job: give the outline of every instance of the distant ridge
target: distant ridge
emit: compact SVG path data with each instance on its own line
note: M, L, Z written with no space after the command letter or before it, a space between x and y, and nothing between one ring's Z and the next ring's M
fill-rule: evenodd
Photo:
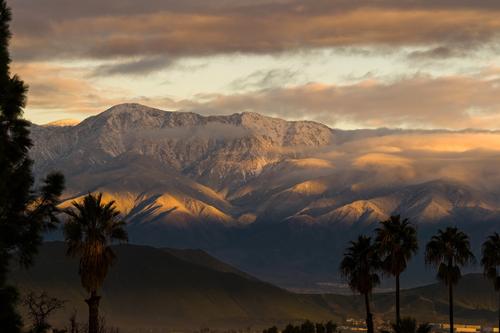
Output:
M320 321L332 320L340 324L347 318L363 318L364 312L363 298L346 291L344 295L326 294L295 294L278 288L247 275L200 250L165 250L133 245L121 245L114 248L118 256L118 261L111 269L102 291L102 311L108 324L129 329L152 329L156 328L197 329L204 326L213 329L242 329L250 326L258 330L273 325L284 326L290 322L298 322L306 319ZM31 290L43 290L54 296L67 301L65 309L54 317L52 322L64 326L75 308L80 321L84 321L86 313L85 294L79 280L77 261L66 257L64 243L52 242L43 245L33 267L28 270L16 269L11 274L12 281L19 286L22 293ZM462 323L489 324L496 322L497 297L490 282L485 280L481 274L468 274L463 277L455 290L455 308L457 321ZM429 285L402 291L402 313L416 318L420 321L447 322L447 289L438 283ZM376 293L373 297L373 310L377 319L392 320L394 295L390 293Z
M309 318L319 320L333 319L338 318L327 308L319 305L305 297L291 293L245 275L200 251L180 250L162 250L149 247L129 245L121 245L114 247L118 260L111 269L102 290L103 299L102 310L108 324L128 329L149 328L162 328L197 329L201 327L220 328L242 328L251 325L268 325ZM58 242L44 244L36 260L35 265L27 271L20 269L14 270L11 275L12 281L18 285L22 291L33 290L44 290L50 295L67 301L67 307L54 317L54 321L65 325L74 308L78 311L79 320L83 321L87 310L84 301L86 295L80 284L77 260L69 259L65 254L65 244Z

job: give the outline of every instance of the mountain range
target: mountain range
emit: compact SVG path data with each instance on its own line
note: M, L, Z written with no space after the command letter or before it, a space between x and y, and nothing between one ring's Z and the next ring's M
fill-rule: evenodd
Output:
M252 276L214 258L202 250L185 250L163 249L133 245L117 245L113 249L117 255L117 260L110 270L102 290L101 314L105 316L107 325L120 327L123 332L162 332L166 330L197 331L203 328L218 329L258 330L275 325L281 328L290 322L298 323L307 319L324 322L331 320L341 325L350 317L361 321L364 316L364 302L362 297L351 294L300 294L287 291L261 281ZM76 312L78 322L85 322L87 310L84 300L87 295L81 286L78 274L78 260L66 257L66 246L61 242L48 242L43 245L33 267L28 269L16 268L11 272L11 282L16 283L23 296L30 291L40 292L44 291L49 295L65 301L64 308L49 319L57 327L67 326L70 316ZM461 323L490 324L496 322L497 295L492 292L494 286L478 274L471 274L464 276L455 291L455 304L456 322ZM402 316L412 315L420 322L447 322L447 289L443 285L434 284L401 291ZM376 320L392 320L394 315L394 293L376 293L373 297L373 309Z
M343 249L351 238L373 230L377 222L397 213L410 218L418 227L422 243L438 228L447 224L459 225L470 233L476 250L487 233L498 228L500 219L499 184L500 134L496 132L383 129L363 130L338 130L312 121L288 121L252 113L218 116L181 112L168 112L136 104L120 104L80 122L63 121L41 126L33 124L31 130L34 146L31 151L37 178L52 170L62 171L68 181L62 206L66 206L90 192L103 192L105 199L114 199L128 222L132 242L161 247L193 247L202 249L261 278L289 288L312 288L338 281L337 268ZM415 285L430 282L433 276L422 269L421 255L417 257L405 284Z

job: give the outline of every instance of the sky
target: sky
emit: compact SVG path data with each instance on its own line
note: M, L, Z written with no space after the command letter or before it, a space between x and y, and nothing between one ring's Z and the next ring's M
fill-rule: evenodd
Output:
M341 0L98 0L75 1L59 0L10 0L13 13L11 49L12 73L18 74L30 87L25 116L38 125L61 119L84 119L119 103L135 102L170 111L189 111L205 114L231 114L239 112L255 112L291 120L314 120L339 129L364 128L474 129L500 130L500 0L379 0L363 1Z

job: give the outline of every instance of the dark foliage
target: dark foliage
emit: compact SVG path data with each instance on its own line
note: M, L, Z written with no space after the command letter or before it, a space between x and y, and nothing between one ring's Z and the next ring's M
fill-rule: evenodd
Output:
M409 333L430 333L432 328L428 323L424 323L420 324L417 327L417 323L416 319L409 317L404 317L406 318L402 318L399 324L392 324L392 331L394 332ZM390 331L384 330L382 330L381 333L390 333Z
M324 323L314 323L308 320L299 325L288 324L282 331L282 333L337 333L337 325L331 321ZM279 333L278 327L274 326L263 330L263 333Z
M31 264L36 251L42 240L42 231L55 227L58 199L63 190L64 179L61 174L55 173L48 176L42 183L41 187L37 192L34 188L34 179L32 173L32 167L33 161L28 157L28 152L32 144L29 135L29 122L22 118L23 110L26 100L27 87L19 77L10 73L10 58L8 48L11 35L9 27L11 14L5 0L0 0L0 327L6 331L14 333L20 331L21 321L16 311L16 304L18 300L18 295L15 289L7 285L7 276L11 262L15 259L25 266Z

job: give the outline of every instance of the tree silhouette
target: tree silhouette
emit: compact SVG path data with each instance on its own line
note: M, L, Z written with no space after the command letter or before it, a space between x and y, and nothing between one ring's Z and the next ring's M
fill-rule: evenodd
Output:
M32 172L33 161L29 158L28 153L32 143L29 137L29 122L22 118L26 97L27 87L19 77L10 73L10 57L8 48L11 35L9 27L11 14L5 0L0 0L0 326L4 332L20 332L21 320L16 308L19 297L16 289L7 285L7 275L11 264L14 259L24 266L31 264L38 247L42 240L42 232L47 229L53 227L57 221L55 214L57 210L58 198L64 188L64 177L60 174L51 174L43 181L39 191L34 189L34 178Z
M391 216L388 220L380 222L381 226L376 229L376 240L377 248L380 254L382 262L382 269L387 273L395 277L396 285L396 332L399 332L398 328L401 322L400 311L400 276L407 267L408 262L418 249L417 233L415 227L410 223L408 219L403 219L399 215L395 216Z
M428 323L423 323L418 326L416 333L430 333L432 329L431 325Z
M485 276L490 279L493 283L495 291L500 292L500 278L498 268L500 265L500 235L496 232L491 235L488 238L482 245L482 254L481 263ZM500 328L500 294L499 292L498 319L498 323Z
M265 329L264 328L263 333L279 333L279 331L277 327L275 326L271 327L267 329Z
M397 323L393 325L393 329L395 332L408 333L416 333L417 327L416 319L410 317L406 317L401 320Z
M416 319L410 317L406 317L401 319L399 325L395 324L391 324L393 332L410 333L430 333L432 327L427 323L419 324L417 328L417 324ZM388 333L390 332L386 330L382 330L381 333Z
M304 322L303 322L300 327L300 333L315 333L315 328L316 330L315 324L308 320Z
M32 319L33 323L33 333L42 333L50 328L48 321L48 317L54 312L58 310L63 308L65 301L60 300L56 298L48 296L46 292L38 294L32 291L27 294L22 303L24 304L28 311L28 316Z
M106 204L102 202L102 193L95 195L90 194L84 197L82 203L72 202L72 208L65 211L70 217L64 226L64 234L68 247L67 252L71 257L80 257L79 269L82 285L90 295L86 302L89 308L89 333L97 333L99 328L99 313L98 309L100 298L97 293L104 281L109 269L116 257L110 246L114 241L126 242L128 238L124 221L120 219L120 213L115 207L115 202L111 201Z
M372 242L370 237L360 235L356 241L351 241L349 246L344 253L344 257L340 265L340 270L343 277L347 279L350 287L353 291L358 292L364 296L366 311L366 323L368 333L374 333L373 318L370 308L370 295L374 287L380 283L380 279L376 272L380 267L380 260L375 246Z
M337 332L337 324L333 323L332 321L328 321L325 325L326 333L333 333Z
M281 332L284 333L337 333L337 325L331 321L327 322L326 324L322 323L314 323L309 320L305 320L302 324L297 326L289 323ZM275 333L279 332L278 327L274 326L263 330L263 333Z
M322 323L316 323L316 329L316 333L326 333L326 329L324 324Z
M295 326L291 324L288 324L285 328L282 333L300 333L300 328L299 326Z
M460 267L465 265L474 261L474 256L470 249L470 244L469 237L464 233L455 227L449 227L444 230L439 230L437 235L433 236L426 246L425 259L427 264L433 265L438 268L437 278L443 282L448 286L449 296L449 311L450 333L454 333L453 310L453 286L458 282L461 277L461 272Z

